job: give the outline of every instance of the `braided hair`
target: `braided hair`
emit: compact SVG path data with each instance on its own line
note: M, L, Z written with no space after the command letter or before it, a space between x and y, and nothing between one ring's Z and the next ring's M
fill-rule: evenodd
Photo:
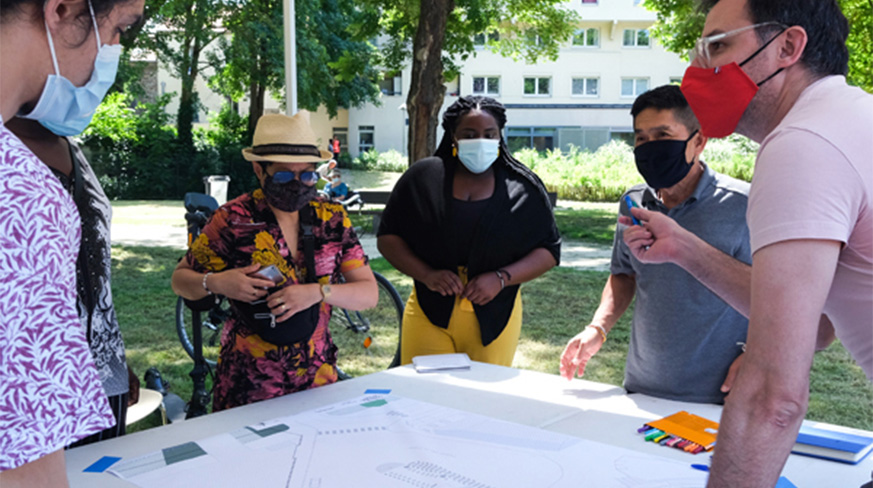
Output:
M434 155L446 162L451 161L459 162L457 156L453 155L453 139L454 133L461 119L474 110L479 110L493 116L500 130L499 147L499 155L494 164L501 164L509 170L525 178L535 187L539 189L542 197L545 201L547 208L551 208L551 204L544 185L537 175L527 167L512 156L503 135L503 131L506 121L505 107L493 98L473 95L460 97L457 101L447 108L443 115L442 126L444 133Z

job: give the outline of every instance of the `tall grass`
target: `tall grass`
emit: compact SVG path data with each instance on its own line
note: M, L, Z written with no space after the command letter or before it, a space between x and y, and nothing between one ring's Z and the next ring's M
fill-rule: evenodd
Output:
M531 149L525 149L515 152L514 156L538 174L548 189L557 192L560 199L587 201L617 201L625 190L644 181L636 169L632 148L620 140L612 140L593 153L573 147L567 153L557 149L541 153ZM741 136L732 136L725 139L709 140L701 158L716 171L747 181L751 181L757 144Z

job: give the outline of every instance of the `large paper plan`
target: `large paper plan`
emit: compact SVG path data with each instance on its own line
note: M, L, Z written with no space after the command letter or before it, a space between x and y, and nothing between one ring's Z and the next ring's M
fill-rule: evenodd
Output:
M176 486L237 487L241 486L321 488L348 487L411 488L600 487L633 488L699 488L705 486L706 474L685 463L392 395L367 395L355 399L247 427L194 442L190 442L117 463L108 472L144 488L168 488Z

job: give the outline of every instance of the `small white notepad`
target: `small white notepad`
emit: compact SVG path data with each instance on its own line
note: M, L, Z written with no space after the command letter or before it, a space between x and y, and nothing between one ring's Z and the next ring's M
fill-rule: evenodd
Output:
M446 354L419 356L413 357L412 362L417 372L424 373L453 370L469 370L471 366L471 362L469 356L465 353L453 353L451 354Z

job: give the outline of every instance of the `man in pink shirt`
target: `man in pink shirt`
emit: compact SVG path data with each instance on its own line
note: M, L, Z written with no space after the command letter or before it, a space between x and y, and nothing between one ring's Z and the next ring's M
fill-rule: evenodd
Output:
M754 260L750 268L682 230L665 216L637 209L632 213L646 223L625 233L625 240L641 262L672 262L682 267L750 319L747 352L724 410L708 487L773 487L791 449L808 404L809 373L815 348L828 345L834 331L866 374L873 381L873 115L873 96L846 84L848 24L835 0L709 0L704 7L710 9L691 65L683 78L682 90L708 137L723 137L735 131L761 143L752 184L747 216Z

